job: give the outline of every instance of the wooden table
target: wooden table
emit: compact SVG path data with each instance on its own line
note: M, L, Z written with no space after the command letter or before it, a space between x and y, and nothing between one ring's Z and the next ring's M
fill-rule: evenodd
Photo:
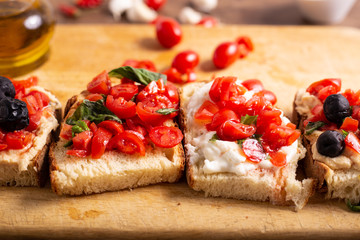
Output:
M204 197L203 193L191 190L183 180L176 184L163 184L122 191L76 197L59 197L52 192L49 186L42 188L22 188L0 187L0 239L38 238L51 239L114 239L118 238L131 239L142 237L148 239L178 239L187 238L210 239L232 239L241 238L264 239L351 239L360 236L360 215L349 211L342 200L324 201L321 195L314 196L302 211L295 212L293 207L274 206L268 203ZM41 85L53 91L63 103L71 96L84 89L88 81L103 70L109 70L122 64L126 58L152 59L160 70L168 67L176 53L185 49L194 49L201 55L201 62L197 70L200 79L209 79L213 75L235 75L241 79L258 78L264 82L265 87L273 91L278 95L279 105L287 115L291 115L291 102L297 89L306 86L311 82L327 77L342 77L344 87L360 88L358 81L360 74L360 30L348 28L237 26L227 26L210 29L188 26L184 28L184 41L172 50L163 50L154 38L154 30L152 26L136 25L58 25L52 43L50 60L32 74L39 76ZM255 51L246 58L223 70L215 70L210 60L213 50L218 43L236 38L240 34L248 34L255 42Z

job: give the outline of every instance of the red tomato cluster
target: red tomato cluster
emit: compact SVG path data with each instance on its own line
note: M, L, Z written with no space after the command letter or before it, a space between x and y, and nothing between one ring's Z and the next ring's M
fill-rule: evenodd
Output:
M283 146L289 146L300 137L300 131L296 130L294 124L283 125L280 115L281 111L272 106L276 101L275 95L269 91L264 94L264 89L262 84L259 80L253 79L245 81L241 84L236 83L237 78L233 77L221 77L215 79L210 89L209 94L211 101L207 100L200 107L195 114L194 118L196 122L205 125L208 131L215 131L221 140L234 141L245 139L243 145L243 149L249 161L258 162L264 159L265 153L268 153L273 156L271 160L275 166L283 166L286 162L286 156L276 152ZM247 115L252 116L257 116L256 121L250 124L242 123L241 118ZM261 145L257 140L253 141L246 138L255 135L261 136ZM254 92L251 99L247 100L243 95L250 90Z
M191 82L196 81L196 74L194 70L194 69L199 63L199 55L195 52L191 50L189 50L178 53L173 60L171 67L171 68L167 69L162 73L166 75L167 75L167 80L168 80L175 83L187 83Z
M238 38L237 38L235 42L225 42L218 45L213 54L213 59L212 59L214 64L217 68L222 69L227 67L234 63L238 58L242 58L246 57L249 53L250 52L254 50L254 47L252 42L250 38L246 36L242 36Z
M183 136L180 130L176 127L171 127L163 126L164 122L177 116L178 111L173 112L166 115L156 112L161 109L174 109L178 110L179 104L179 96L176 87L170 83L164 84L163 80L153 81L141 90L142 85L138 85L131 80L127 80L127 82L112 86L107 72L102 72L89 83L87 88L90 93L86 98L91 101L96 101L103 98L100 94L107 95L104 105L118 117L122 119L123 123L108 120L102 122L97 125L89 121L85 120L90 130L71 136L72 126L66 125L62 128L61 137L68 140L72 139L73 143L72 149L68 150L66 154L82 157L90 155L95 159L101 157L104 153L106 149L111 150L115 149L126 154L136 154L145 155L145 149L150 139L156 146L170 148L175 146L181 142Z

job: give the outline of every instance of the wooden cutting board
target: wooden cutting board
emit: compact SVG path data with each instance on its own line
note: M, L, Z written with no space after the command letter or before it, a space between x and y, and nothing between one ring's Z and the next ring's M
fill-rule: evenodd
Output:
M156 238L174 239L178 238L221 239L249 238L256 239L325 239L354 238L360 235L360 215L349 211L342 200L325 201L321 195L314 196L302 211L294 212L294 207L285 207L275 206L265 203L216 198L205 198L203 193L192 191L184 180L176 184L163 184L129 190L78 197L59 197L52 192L49 186L42 188L22 188L0 187L0 239L19 238L71 239ZM297 89L308 86L311 82L330 77L342 77L344 87L360 88L360 33L359 29L327 27L224 26L210 29L194 26L183 27L184 35L182 43L170 50L164 49L156 42L153 26L127 25L58 25L51 46L50 60L30 75L37 75L40 79L40 84L54 92L64 105L69 97L80 92L93 77L102 71L118 67L127 59L149 59L154 61L160 71L170 65L173 58L179 51L191 49L199 53L201 59L200 65L197 69L199 79L209 79L214 75L234 75L242 79L257 78L263 81L265 87L275 92L278 97L278 105L290 116L293 97ZM213 68L211 59L214 48L221 42L234 40L239 35L248 35L253 39L256 50L243 60L239 60L229 68L220 71Z

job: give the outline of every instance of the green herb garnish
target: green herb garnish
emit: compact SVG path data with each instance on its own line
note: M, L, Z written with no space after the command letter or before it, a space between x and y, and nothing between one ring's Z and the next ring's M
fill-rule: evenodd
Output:
M247 125L257 124L256 123L258 115L252 116L251 116L247 114L246 115L241 117L241 123Z
M71 140L70 140L64 144L64 147L68 147L73 145L73 141Z
M215 133L212 137L212 138L208 140L211 142L216 142L214 141L219 140L219 138L217 134Z
M178 111L178 109L170 108L164 108L162 109L158 109L156 112L163 115L168 115L174 112Z
M351 201L348 199L347 198L346 203L347 207L352 211L356 212L360 212L360 204L356 205L352 205Z
M316 121L318 122L309 122L305 128L305 135L308 135L312 133L316 130L320 128L326 124L327 123L320 121Z
M342 130L342 135L343 135L345 139L349 133L349 132L346 131L342 129L341 132Z
M121 78L119 79L124 78L124 77L144 85L148 85L151 81L156 81L160 79L164 79L163 80L166 85L167 76L163 74L158 73L149 71L145 69L139 68L134 68L130 66L124 66L119 68L111 70L108 75L111 77Z

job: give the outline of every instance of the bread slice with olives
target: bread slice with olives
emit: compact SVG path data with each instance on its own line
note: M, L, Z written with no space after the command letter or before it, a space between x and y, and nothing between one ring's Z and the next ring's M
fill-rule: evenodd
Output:
M146 71L125 67L109 72L113 77L115 72L121 72L122 76L115 75L120 78L127 76L126 83L121 83L112 87L107 71L102 73L89 83L87 90L68 100L65 110L65 117L61 127L60 141L52 144L50 151L50 157L51 161L50 174L52 188L58 195L80 195L127 189L159 183L167 182L172 183L177 181L181 178L184 167L184 154L181 142L182 134L170 114L177 111L177 104L173 104L174 110L153 106L158 112L154 113L157 127L150 116L145 123L143 112L134 112L130 108L126 110L117 109L111 104L114 100L119 108L123 104L139 107L146 112L145 99L152 96L167 100L172 97L164 98L164 93L147 92L149 88L157 91L158 87L167 89L169 85L162 80L158 80L162 75ZM176 128L181 134L181 138L171 147L167 146L159 147L151 134L158 129L166 129L172 129ZM78 138L86 132L90 137L91 146L79 150ZM141 74L141 79L149 82L138 83L128 83L130 79L141 82L138 77L133 77L137 74ZM178 99L177 89L172 86L172 91ZM103 152L99 154L99 144L103 144ZM147 85L142 91L136 89L141 88L140 84ZM159 136L159 140L166 140L168 136ZM163 117L159 112L170 112ZM119 89L128 89L119 95ZM130 71L135 74L131 76L126 75ZM86 154L76 155L79 151ZM67 130L70 125L70 136ZM105 89L98 88L101 84ZM108 135L108 140L104 139Z
M11 81L4 77L0 77L0 145L0 186L44 186L49 174L48 155L48 151L50 144L56 135L55 132L58 127L58 123L61 119L61 104L52 93L37 85L37 77L31 77L25 80L17 81Z
M334 198L349 199L351 203L359 203L360 199L360 146L358 124L360 118L358 105L360 104L359 92L355 92L349 89L340 94L341 86L341 79L325 79L314 83L306 89L300 89L295 96L293 114L294 119L302 131L303 140L304 144L307 149L307 153L303 163L307 176L311 177L317 180L317 189L322 192L326 192L326 198Z
M189 186L197 191L203 191L208 196L260 201L269 201L276 205L295 205L297 210L303 208L314 191L314 179L296 180L296 172L299 160L305 156L305 149L301 143L300 134L283 114L282 111L272 106L276 99L272 93L264 89L261 83L257 80L250 80L242 82L233 77L222 77L208 83L193 83L181 88L181 124L185 137L184 145L186 160L186 175ZM283 131L284 134L269 136L272 134L266 130ZM269 99L266 95L272 95Z

